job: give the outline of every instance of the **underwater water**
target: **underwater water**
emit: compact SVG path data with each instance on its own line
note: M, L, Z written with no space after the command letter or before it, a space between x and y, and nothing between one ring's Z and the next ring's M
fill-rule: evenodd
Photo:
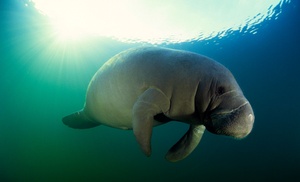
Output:
M128 48L142 45L142 43L123 43L105 38L92 39L80 41L58 43L49 31L40 28L44 26L37 22L45 18L29 9L25 8L14 1L8 3L0 2L0 151L0 182L17 181L158 181L288 181L299 181L300 164L300 111L300 88L300 3L295 0L284 6L282 12L278 18L265 21L258 25L257 33L234 33L223 38L164 45L160 46L192 51L208 56L220 62L231 70L253 108L256 118L252 132L246 139L238 140L205 132L201 142L193 153L186 159L177 163L171 163L163 159L168 150L189 128L186 124L173 122L154 128L152 139L152 154L150 158L145 157L139 148L132 132L101 126L86 130L75 130L64 125L61 120L62 117L82 108L85 98L86 89L91 78L101 65L112 56Z

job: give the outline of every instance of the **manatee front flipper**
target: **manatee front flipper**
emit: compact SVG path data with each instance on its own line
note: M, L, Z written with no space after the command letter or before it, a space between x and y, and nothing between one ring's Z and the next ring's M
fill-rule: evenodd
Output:
M151 154L151 141L152 129L154 120L154 116L160 113L166 113L169 109L170 105L170 101L169 100L166 96L161 90L154 88L150 88L140 95L138 99L135 103L133 107L133 129L136 139L145 155L150 156Z
M200 141L205 130L205 126L203 125L190 125L190 127L189 129L183 137L170 149L166 155L166 159L171 162L176 162L181 160L187 157L196 147Z
M99 125L101 125L98 123L93 121L87 117L83 110L76 112L70 115L64 117L62 120L64 124L72 128L79 129L86 129L98 126Z

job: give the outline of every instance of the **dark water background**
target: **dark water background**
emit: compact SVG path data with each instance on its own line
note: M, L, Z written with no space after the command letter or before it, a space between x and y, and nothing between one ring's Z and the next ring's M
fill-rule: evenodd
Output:
M39 23L43 18L33 11L20 5L19 1L1 1L0 6L0 145L0 181L148 181L289 181L298 181L300 169L300 58L300 10L299 1L295 0L283 7L283 11L277 19L266 21L259 25L258 34L241 34L237 33L222 39L216 39L200 42L191 42L164 46L197 52L216 59L232 71L255 111L256 119L253 132L244 140L239 141L206 132L199 146L188 158L178 163L170 163L164 160L165 153L187 130L187 125L179 123L169 123L154 129L152 143L153 153L150 158L146 158L139 149L131 131L124 131L103 126L87 130L74 130L62 125L61 118L65 115L82 108L87 85L95 72L108 58L121 51L141 44L127 44L105 39L90 40L79 44L74 43L57 46L52 35L43 28L48 25Z

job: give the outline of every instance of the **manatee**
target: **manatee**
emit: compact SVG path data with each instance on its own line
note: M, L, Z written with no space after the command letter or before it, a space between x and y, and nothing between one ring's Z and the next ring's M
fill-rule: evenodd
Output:
M62 120L64 124L72 128L81 129L85 129L103 125L126 130L132 130L139 145L146 156L151 156L151 142L152 128L170 121L176 121L186 123L190 126L188 130L180 140L170 149L166 155L167 160L173 162L179 161L187 157L196 147L199 143L206 129L210 132L215 134L229 136L239 139L246 137L252 131L254 120L254 114L251 106L249 102L246 98L231 72L221 64L207 57L194 53L186 51L155 47L141 47L129 49L114 56L105 63L94 75L87 88L86 99L83 109L65 117Z

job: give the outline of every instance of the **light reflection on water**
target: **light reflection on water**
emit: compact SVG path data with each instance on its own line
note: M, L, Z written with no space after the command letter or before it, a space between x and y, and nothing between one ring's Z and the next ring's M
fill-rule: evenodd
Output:
M257 31L257 25L266 20L277 18L281 11L283 4L290 3L290 0L267 0L263 1L259 0L252 1L242 0L235 0L213 1L205 0L201 1L195 0L187 2L185 1L146 1L148 0L138 1L133 0L121 1L114 0L108 1L75 1L64 0L58 1L36 0L29 0L25 6L33 6L42 14L48 16L56 34L59 39L80 39L89 36L96 36L109 37L124 42L143 42L159 44L160 43L175 43L210 39L216 37L223 37L230 34L235 31L242 33L251 33L255 34Z

